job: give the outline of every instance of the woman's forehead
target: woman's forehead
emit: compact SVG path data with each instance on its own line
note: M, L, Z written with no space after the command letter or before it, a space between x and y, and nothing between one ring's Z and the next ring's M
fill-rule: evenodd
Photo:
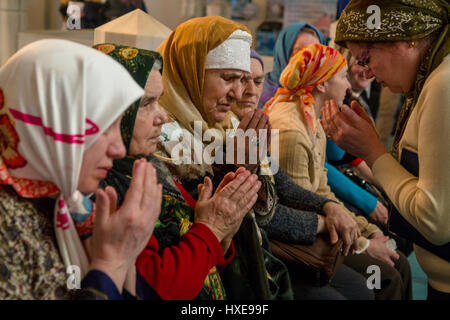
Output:
M368 53L369 55L369 49L370 51L370 55L372 55L372 51L373 45L372 43L365 43L353 42L355 43L347 44L347 46L350 51L352 57L357 61L362 58L367 56Z
M369 43L363 42L347 41L346 44L348 48L352 53L353 56L357 55L357 53L360 53L369 47Z
M236 69L206 69L205 71L205 75L211 75L218 76L225 75L235 77L240 77L246 74L248 74L248 72L242 70Z
M252 73L263 73L263 69L261 63L258 59L254 58L251 58L251 69Z
M163 85L162 76L159 71L154 69L149 73L144 90L146 94L157 93L163 90Z

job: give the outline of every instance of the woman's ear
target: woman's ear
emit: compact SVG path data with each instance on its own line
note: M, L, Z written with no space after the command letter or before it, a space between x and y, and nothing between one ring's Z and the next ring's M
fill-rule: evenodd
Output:
M323 83L319 84L315 86L315 89L321 93L325 93L327 88L327 83L326 81Z

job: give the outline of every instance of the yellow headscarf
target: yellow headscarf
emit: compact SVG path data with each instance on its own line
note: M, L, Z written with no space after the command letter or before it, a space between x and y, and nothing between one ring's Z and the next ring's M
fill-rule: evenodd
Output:
M181 126L193 133L194 129L194 121L202 121L203 131L209 128L205 120L207 116L203 115L202 101L206 60L208 52L219 46L236 30L242 30L252 34L245 26L224 18L215 16L191 19L179 25L163 43L156 50L163 56L164 66L163 76L164 94L161 98L159 103ZM218 123L213 126L222 132L222 127Z
M312 94L314 87L328 80L347 64L346 60L336 49L319 44L312 44L303 48L290 59L289 63L282 72L279 80L283 87L278 89L274 97L265 104L265 112L268 113L277 102L292 101L297 103L301 109L304 115L307 127L310 133L316 134L316 118L314 108L315 100Z

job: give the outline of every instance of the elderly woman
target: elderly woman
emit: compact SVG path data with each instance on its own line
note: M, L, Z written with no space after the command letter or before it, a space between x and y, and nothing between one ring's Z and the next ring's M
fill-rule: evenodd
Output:
M219 273L234 256L233 246L230 247L232 237L245 214L255 203L260 184L256 181L257 177L242 169L235 173L230 173L212 198L211 181L206 177L204 184L200 185L200 195L197 203L181 186L175 182L165 165L153 155L158 141L162 126L166 121L166 115L157 102L163 93L162 76L163 61L159 53L141 49L110 44L101 44L94 47L106 53L123 65L145 92L143 97L126 111L121 122L121 132L127 151L127 156L114 162L114 166L104 181L105 185L113 186L118 192L118 205L121 205L125 194L130 186L133 163L144 157L155 166L159 180L163 186L162 213L149 243L137 260L137 269L162 299L225 299L226 295ZM228 220L221 219L220 213ZM236 190L230 193L231 188Z
M390 216L390 226L393 231L413 241L417 258L428 278L428 299L450 299L450 199L447 194L450 187L450 149L448 144L450 113L450 56L450 43L449 32L450 4L445 0L411 1L396 0L379 3L382 25L375 31L368 29L366 9L372 1L351 1L344 11L338 23L336 42L347 47L366 69L365 77L374 77L393 92L403 92L407 97L399 118L391 154L387 152L378 138L375 130L357 103L352 103L351 108L344 105L340 112L334 102L328 103L322 114L324 128L329 136L345 150L362 158L371 166L375 177L395 206Z
M280 165L292 180L306 189L330 199L339 202L330 189L327 183L326 170L324 166L326 137L317 118L320 113L320 109L327 97L333 97L341 104L350 85L347 79L347 66L345 58L335 49L318 44L312 44L302 49L292 58L280 78L280 82L284 85L266 105L273 129L279 129ZM375 225L371 224L363 217L346 210L357 223L362 236L358 240L356 255L350 255L345 258L345 263L367 277L367 266L374 264L381 265L382 278L386 277L389 284L376 291L376 299L401 299L410 297L411 293L409 267L405 257L388 248L385 243L388 239ZM394 269L394 265L403 270L401 274Z
M321 32L315 27L309 24L302 23L298 22L290 25L281 31L277 39L274 50L274 63L273 70L265 75L263 89L259 102L258 108L263 108L266 103L274 96L276 92L281 86L279 79L282 72L288 63L290 58L302 48L313 43L318 43L325 44L325 39Z
M164 93L160 101L161 105L168 113L171 120L162 127L161 144L158 153L162 155L174 176L193 198L197 198L197 184L207 176L212 177L216 186L226 172L235 171L238 166L243 166L258 174L258 179L262 184L257 202L244 220L234 239L236 247L237 256L222 273L226 291L233 298L259 298L263 299L292 297L286 267L268 251L264 232L260 230L256 223L263 225L268 223L273 215L276 198L273 186L273 178L269 175L265 175L262 168L249 160L239 164L239 158L224 145L225 133L220 123L231 108L231 103L240 98L250 70L250 47L252 39L248 30L243 26L230 20L219 17L194 18L179 25L157 50L163 56L165 63L163 74ZM253 112L240 123L241 129L268 129L268 117L261 112ZM241 286L241 290L230 290ZM232 164L224 164L225 157L227 162ZM241 151L239 143L236 148Z
M116 197L115 189L97 190L98 184L112 166L113 160L124 156L125 152L119 129L121 114L132 103L142 95L143 91L120 65L104 55L88 47L62 40L42 40L27 46L14 55L0 70L0 108L2 149L0 160L0 227L0 297L10 299L63 299L71 289L78 289L83 276L84 292L76 291L85 298L104 299L121 299L133 293L139 296L159 298L145 282L139 282L139 290L134 289L138 284L133 273L135 261L150 237L160 209L156 203L161 197L161 186L156 184L156 175L151 165L137 162L133 169L136 176L122 206L118 211L112 203ZM71 215L80 216L95 210L92 203L85 196L97 191L97 213L89 255L85 251L76 232ZM67 278L66 270L72 274Z

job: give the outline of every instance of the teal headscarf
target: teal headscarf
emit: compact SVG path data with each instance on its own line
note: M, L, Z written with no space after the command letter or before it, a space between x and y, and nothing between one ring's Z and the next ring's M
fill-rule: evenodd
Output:
M290 56L298 35L306 27L313 29L316 33L319 39L320 43L325 45L325 39L321 32L315 27L309 24L301 23L294 23L281 31L276 42L274 50L274 61L273 70L266 74L264 81L263 88L259 103L258 108L263 108L266 102L273 97L278 89L283 86L279 82L280 75L289 62Z

